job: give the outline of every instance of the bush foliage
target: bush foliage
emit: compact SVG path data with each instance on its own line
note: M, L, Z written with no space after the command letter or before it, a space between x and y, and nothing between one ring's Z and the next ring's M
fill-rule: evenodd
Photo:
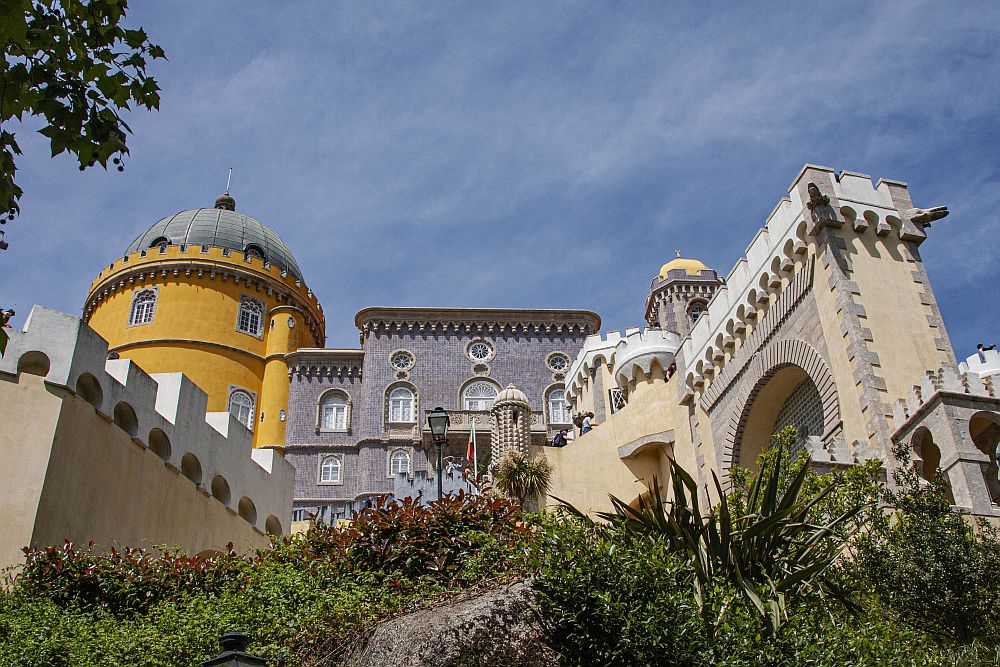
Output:
M420 604L432 597L478 585L522 570L524 548L534 533L520 523L520 506L506 500L458 494L424 507L411 500L384 503L355 515L351 524L343 528L320 525L243 558L232 551L210 558L189 557L173 551L157 554L137 549L102 551L70 544L38 550L26 549L26 565L0 596L0 665L194 665L218 652L218 637L235 628L254 638L253 651L280 666L329 664L346 642L380 618Z
M195 665L216 652L219 635L236 628L254 638L252 650L277 667L333 665L348 642L379 620L454 593L523 576L533 576L540 613L566 665L1000 665L1000 645L992 611L1000 600L1000 538L987 526L975 527L951 508L944 478L921 481L900 448L893 493L886 491L878 461L817 476L806 459L786 451L795 434L783 433L759 461L757 472L734 470L727 495L716 486L717 505L705 512L703 490L679 466L672 469L672 493L667 501L654 492L635 507L616 500L615 511L600 522L565 513L534 518L508 499L460 494L423 506L413 501L381 502L342 528L320 525L245 557L232 551L207 558L132 549L105 551L69 544L26 552L25 566L0 593L0 666Z

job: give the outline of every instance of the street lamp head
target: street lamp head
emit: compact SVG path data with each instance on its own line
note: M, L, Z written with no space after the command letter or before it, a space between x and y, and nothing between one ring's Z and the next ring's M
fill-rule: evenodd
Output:
M443 408L437 407L429 414L427 419L432 435L436 439L443 438L446 434L450 421L449 417Z

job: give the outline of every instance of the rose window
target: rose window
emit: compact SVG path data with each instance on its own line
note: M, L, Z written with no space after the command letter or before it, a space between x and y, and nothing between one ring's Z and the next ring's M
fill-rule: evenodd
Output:
M569 360L567 356L561 353L551 354L547 361L548 367L554 372L563 372L569 367Z
M390 363L392 367L398 370L407 370L413 365L414 359L410 352L398 352L392 355L390 359Z
M467 353L470 359L477 362L483 362L488 360L492 357L493 351L492 347L485 341L473 341L467 349Z

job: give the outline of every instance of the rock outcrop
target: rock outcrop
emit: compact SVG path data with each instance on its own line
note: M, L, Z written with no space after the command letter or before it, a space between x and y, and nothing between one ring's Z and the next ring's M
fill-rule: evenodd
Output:
M338 663L343 667L495 667L546 667L559 665L557 654L548 644L546 631L535 607L535 595L529 582L519 582L481 594L475 597L422 609L381 623Z

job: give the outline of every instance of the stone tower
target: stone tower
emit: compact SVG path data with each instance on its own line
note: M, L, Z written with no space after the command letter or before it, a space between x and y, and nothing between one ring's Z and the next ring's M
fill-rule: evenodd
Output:
M158 220L104 267L91 285L84 308L84 321L109 343L109 352L132 361L149 374L182 372L207 393L209 412L230 412L253 433L254 446L284 446L290 380L285 355L299 348L314 348L324 345L325 319L320 303L306 284L292 252L271 229L256 219L237 212L235 200L227 193L216 199L215 207L181 211Z
M677 333L682 337L686 336L707 308L709 302L722 282L714 271L698 260L684 258L679 256L662 266L659 273L652 281L646 308L646 320L649 326Z
M500 392L494 400L491 410L492 418L491 451L491 460L496 463L505 452L515 449L528 456L529 451L530 435L531 409L525 394L516 388L513 384L509 384L506 389Z

